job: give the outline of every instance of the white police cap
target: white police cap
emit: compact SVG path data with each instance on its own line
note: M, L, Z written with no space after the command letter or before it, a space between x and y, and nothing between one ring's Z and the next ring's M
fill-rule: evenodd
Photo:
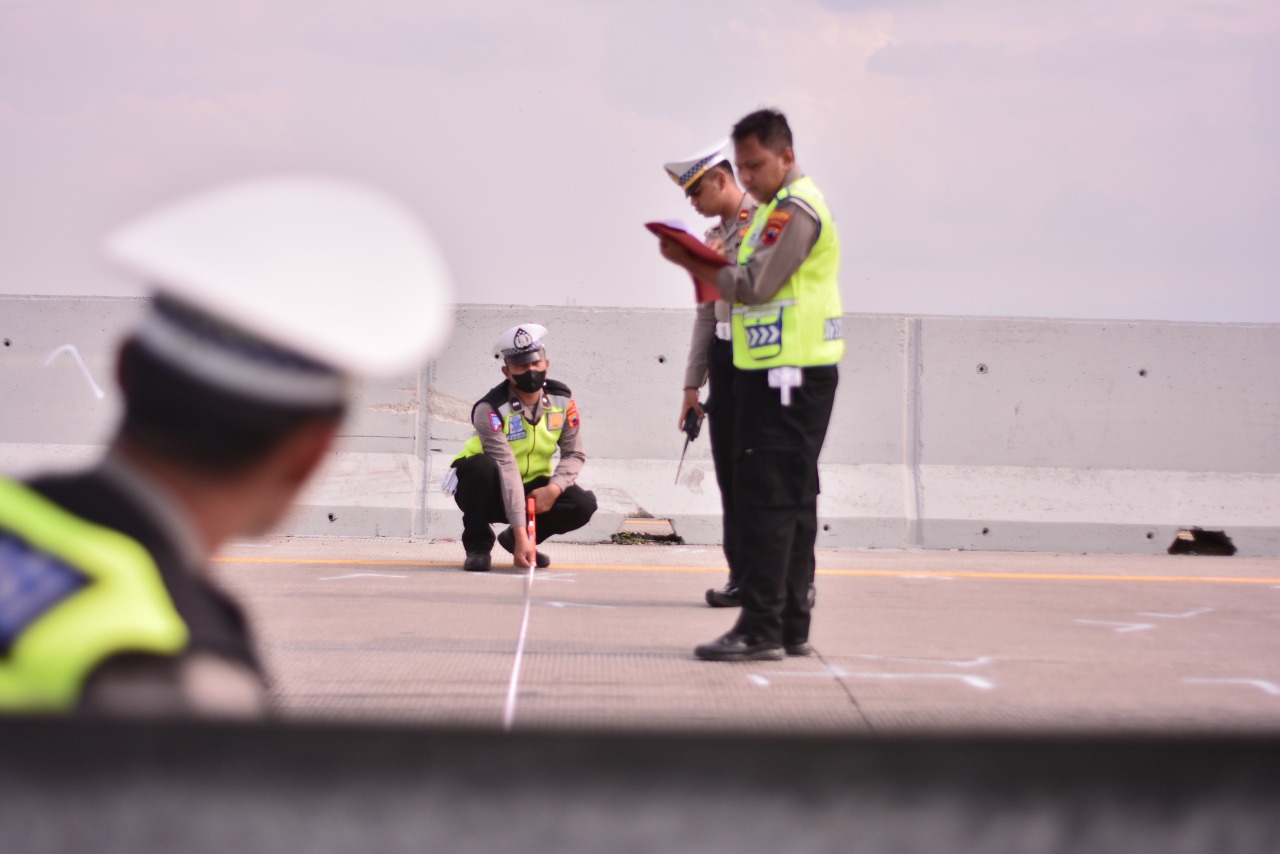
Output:
M683 190L688 190L690 186L705 174L708 169L723 161L729 160L730 140L726 139L712 147L703 151L689 159L665 164L664 168L675 183Z
M321 402L345 376L387 376L413 368L443 346L452 323L451 280L441 254L412 211L377 190L356 182L316 176L279 176L236 183L190 197L134 221L109 236L104 249L114 262L194 312L158 310L156 301L139 328L139 338L162 357L204 379L239 392L289 402ZM330 369L327 383L316 376L315 363Z
M499 337L493 348L494 358L501 358L508 364L525 364L536 361L546 354L542 340L547 335L547 328L537 324L521 324L504 331Z

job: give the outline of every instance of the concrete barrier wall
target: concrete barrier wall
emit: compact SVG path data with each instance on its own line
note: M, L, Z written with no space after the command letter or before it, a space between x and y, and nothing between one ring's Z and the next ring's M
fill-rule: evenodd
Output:
M849 346L822 464L821 546L1163 553L1182 526L1225 530L1243 554L1280 555L1280 325L1261 325L850 315L845 319ZM498 331L522 321L548 325L552 375L572 386L581 411L589 461L581 482L596 492L602 509L578 539L604 540L631 514L668 518L687 542L718 541L719 499L705 437L692 444L679 485L673 482L683 436L675 429L691 320L691 311L568 307L460 306L447 352L417 374L361 387L341 444L285 525L286 534L457 538L461 515L439 488L450 459L468 435L471 403L502 378L489 350ZM141 307L139 299L0 297L0 469L21 474L44 468L80 466L95 457L119 413L111 353Z

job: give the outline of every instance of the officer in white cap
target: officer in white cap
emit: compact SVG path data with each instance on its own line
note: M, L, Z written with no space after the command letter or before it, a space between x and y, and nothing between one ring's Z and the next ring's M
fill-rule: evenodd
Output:
M118 374L124 401L123 417L103 460L89 472L0 482L0 712L254 715L268 708L265 680L242 610L206 578L207 561L228 539L265 532L280 518L331 445L351 396L353 378L395 374L416 367L444 342L451 315L448 277L441 258L413 215L394 201L363 185L315 177L279 177L231 185L187 199L126 226L108 239L107 253L118 265L158 290L119 353Z
M834 218L819 187L797 166L790 124L780 111L765 108L743 117L733 128L734 159L742 184L762 205L739 249L735 265L714 266L667 239L660 244L663 256L699 279L712 283L726 300L732 300L732 341L736 368L734 506L735 551L742 566L741 610L734 628L714 641L695 647L695 656L712 661L772 660L814 654L810 638L819 485L818 460L830 421L844 352L842 299L838 281L840 242Z
M723 299L698 304L686 370L678 428L683 426L689 409L709 418L709 435L713 461L722 502L722 541L730 576L724 587L708 589L704 597L711 607L736 607L740 605L738 562L734 556L732 430L734 406L733 382L734 372L731 336L731 303ZM733 150L727 139L689 159L665 164L665 171L682 190L699 216L719 218L717 223L705 231L704 242L736 263L739 246L753 219L758 204L739 187L729 161ZM705 403L699 403L699 388L706 382L709 394Z
M586 526L598 506L594 494L575 484L586 459L579 433L581 418L569 387L546 376L550 364L542 341L548 331L541 325L525 323L507 329L497 340L492 354L501 361L504 379L472 407L472 422L476 432L452 461L457 477L455 500L463 515L464 570L476 572L489 571L495 537L490 524L505 522L508 526L495 539L505 550L512 553L514 566L547 568L551 558L535 546L552 536ZM530 542L526 530L527 497L536 501L536 543Z

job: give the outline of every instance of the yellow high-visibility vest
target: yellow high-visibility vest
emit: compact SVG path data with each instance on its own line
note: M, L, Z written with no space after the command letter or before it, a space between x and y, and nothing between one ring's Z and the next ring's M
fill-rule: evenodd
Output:
M820 227L818 238L806 259L769 302L759 305L735 304L732 310L732 329L734 364L738 369L753 370L781 367L805 367L836 364L841 360L845 349L842 326L843 310L837 278L840 252L835 224L822 194L807 175L784 187L769 204L761 207L739 249L737 264L745 264L761 245L769 245L785 225L786 212L776 213L781 202L793 197L806 203L818 215Z
M84 683L98 665L116 654L133 653L173 656L182 652L189 642L189 629L175 608L154 560L143 546L126 535L76 517L24 485L0 477L0 713L71 712L79 700Z
M512 408L509 389L506 382L494 388L481 400L493 407L496 418L491 425L493 431L504 433L516 459L523 483L527 483L539 477L549 477L553 470L553 458L563 429L577 419L570 390L558 381L548 380L543 390L544 402L538 424L530 424L524 417L524 410ZM483 453L483 448L478 435L473 434L453 461Z

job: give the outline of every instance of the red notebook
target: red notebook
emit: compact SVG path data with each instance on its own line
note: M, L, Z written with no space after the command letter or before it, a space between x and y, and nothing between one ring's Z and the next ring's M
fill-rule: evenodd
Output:
M672 239L691 252L694 256L719 266L728 266L727 260L709 247L679 223L665 222L647 222L644 226L655 235ZM691 276L695 285L696 303L715 301L719 298L719 291L713 285Z

